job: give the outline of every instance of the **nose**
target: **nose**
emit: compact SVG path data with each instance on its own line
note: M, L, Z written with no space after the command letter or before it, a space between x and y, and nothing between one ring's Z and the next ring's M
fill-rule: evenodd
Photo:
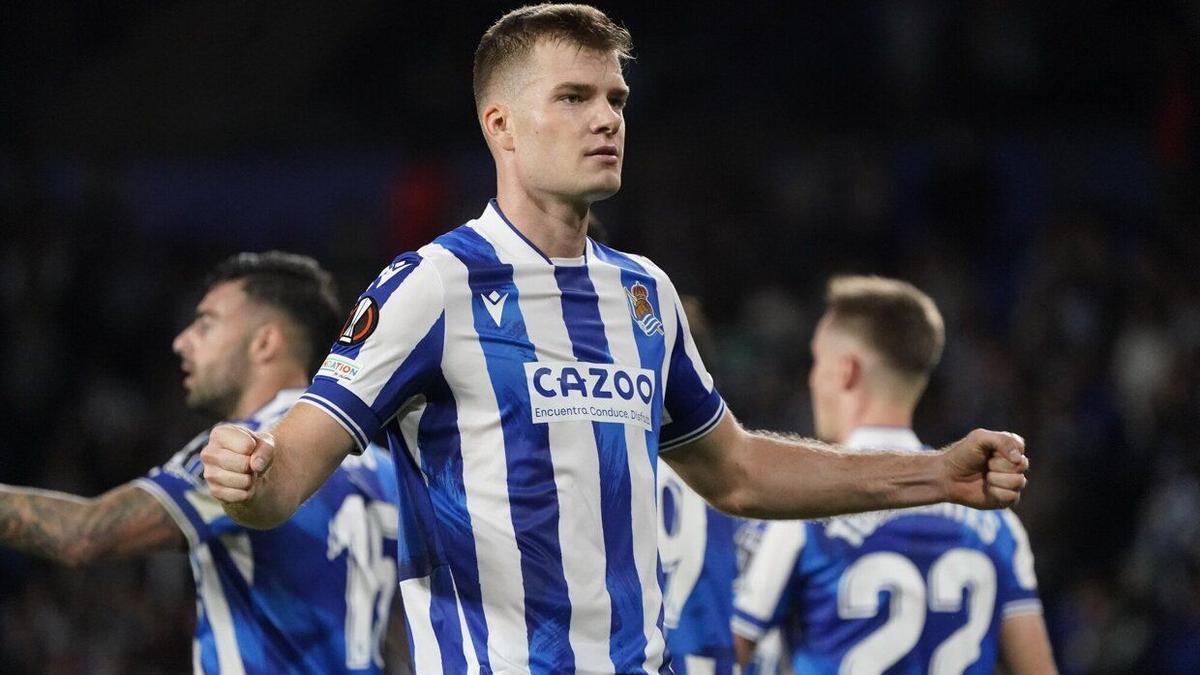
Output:
M610 136L616 134L623 122L623 116L620 110L616 109L611 103L605 100L600 100L593 124L593 132L604 134Z
M188 328L184 328L174 339L172 343L172 349L175 354L182 357L183 356L186 342L186 336L189 330Z

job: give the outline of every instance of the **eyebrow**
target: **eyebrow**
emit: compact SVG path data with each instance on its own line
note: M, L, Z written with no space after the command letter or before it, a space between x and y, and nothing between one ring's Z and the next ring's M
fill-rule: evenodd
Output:
M592 95L596 93L597 89L594 85L575 82L564 82L557 85L554 89L554 93L575 93L588 95ZM619 87L610 90L610 94L614 93L623 98L628 98L631 90L627 87Z

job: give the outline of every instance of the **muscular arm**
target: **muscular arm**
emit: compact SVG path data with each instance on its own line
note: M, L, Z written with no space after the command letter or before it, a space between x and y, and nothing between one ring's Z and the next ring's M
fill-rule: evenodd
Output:
M1000 658L1009 673L1013 675L1056 675L1057 671L1043 617L1039 614L1023 614L1007 617L1002 621L1000 636Z
M994 432L976 431L947 451L931 453L846 453L812 440L798 441L744 430L729 412L710 434L661 455L684 480L715 507L743 518L800 519L950 501L980 508L996 508L1014 503L1024 482L1025 459L1018 454L1016 437Z
M269 434L253 434L247 430L226 425L215 428L201 456L205 466L204 474L213 495L236 522L251 528L268 529L283 523L323 484L353 447L352 437L327 414L312 406L302 403L293 407Z
M24 552L71 566L78 566L101 560L164 550L179 550L186 546L184 535L155 497L129 484L124 484L96 498L88 499L53 491L0 485L0 543Z

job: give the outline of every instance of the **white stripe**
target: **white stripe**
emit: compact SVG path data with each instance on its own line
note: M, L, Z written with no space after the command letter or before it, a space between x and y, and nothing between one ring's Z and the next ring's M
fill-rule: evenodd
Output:
M450 575L456 601L455 603L459 619L463 645L463 653L468 675L479 675L481 667L475 650L474 643L471 637L456 584L453 580L453 575Z
M710 657L699 656L688 654L683 657L685 666L685 670L688 675L716 675L716 660Z
M547 424L559 511L559 538L564 577L572 610L568 635L578 670L614 671L610 655L611 627L611 602L606 583L606 556L603 533L599 454L591 421L574 420ZM518 300L527 332L539 361L577 361L559 302L546 299L560 297L560 291L551 266L519 266L515 278L518 288ZM548 314L530 311L533 307L556 310ZM512 258L500 257L501 262L513 264Z
M400 430L409 454L419 470L424 466L420 457L420 449L418 445L420 423L427 406L423 403L404 416L400 417ZM423 470L419 472L423 480L429 484Z
M1039 599L1034 598L1014 601L1004 604L1002 611L1002 617L1007 618L1020 615L1039 614L1043 614L1043 606Z
M462 455L465 499L475 540L483 610L488 628L488 658L494 670L517 669L528 670L528 640L525 618L525 597L519 552L513 527L507 488L507 470L499 407L488 373L486 361L474 328L473 297L467 278L467 269L456 257L442 258L445 287L446 341L458 346L443 353L443 374L456 400Z
M766 624L770 621L778 606L797 559L806 542L805 522L800 521L775 521L767 523L757 548L746 570L737 583L734 608Z
M411 632L413 653L412 658L415 672L423 674L437 674L442 672L441 647L431 622L431 578L426 577L404 579L399 585L409 629Z
M657 624L663 602L657 574L658 566L656 484L653 468L649 457L645 431L633 425L626 425L625 429L631 484L631 501L634 559L641 587L644 633L647 643L644 667L647 673L658 674L663 662L665 651L665 639Z
M658 673L663 661L665 642L657 623L662 606L662 598L657 576L658 562L656 481L644 429L631 425L625 425L625 434L631 485L631 524L633 536L633 554L642 593L643 630L647 645L644 667L649 673ZM617 362L640 368L640 355L634 333L635 327L630 319L627 301L620 280L620 269L610 264L594 261L588 269L600 299L599 308L612 356Z
M209 546L205 544L193 549L197 562L200 578L197 585L207 618L214 635L220 672L224 675L244 675L245 671L240 655L233 619Z
M762 636L765 631L762 627L743 617L735 615L731 619L730 623L732 632L736 635L751 640L757 640Z

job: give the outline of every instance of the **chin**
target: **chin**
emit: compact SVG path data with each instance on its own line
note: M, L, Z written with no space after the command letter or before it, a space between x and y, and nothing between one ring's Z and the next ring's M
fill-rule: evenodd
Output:
M600 183L591 187L591 189L585 190L585 194L589 202L594 202L603 200L613 196L618 193L621 186L621 181L619 176L614 179Z

